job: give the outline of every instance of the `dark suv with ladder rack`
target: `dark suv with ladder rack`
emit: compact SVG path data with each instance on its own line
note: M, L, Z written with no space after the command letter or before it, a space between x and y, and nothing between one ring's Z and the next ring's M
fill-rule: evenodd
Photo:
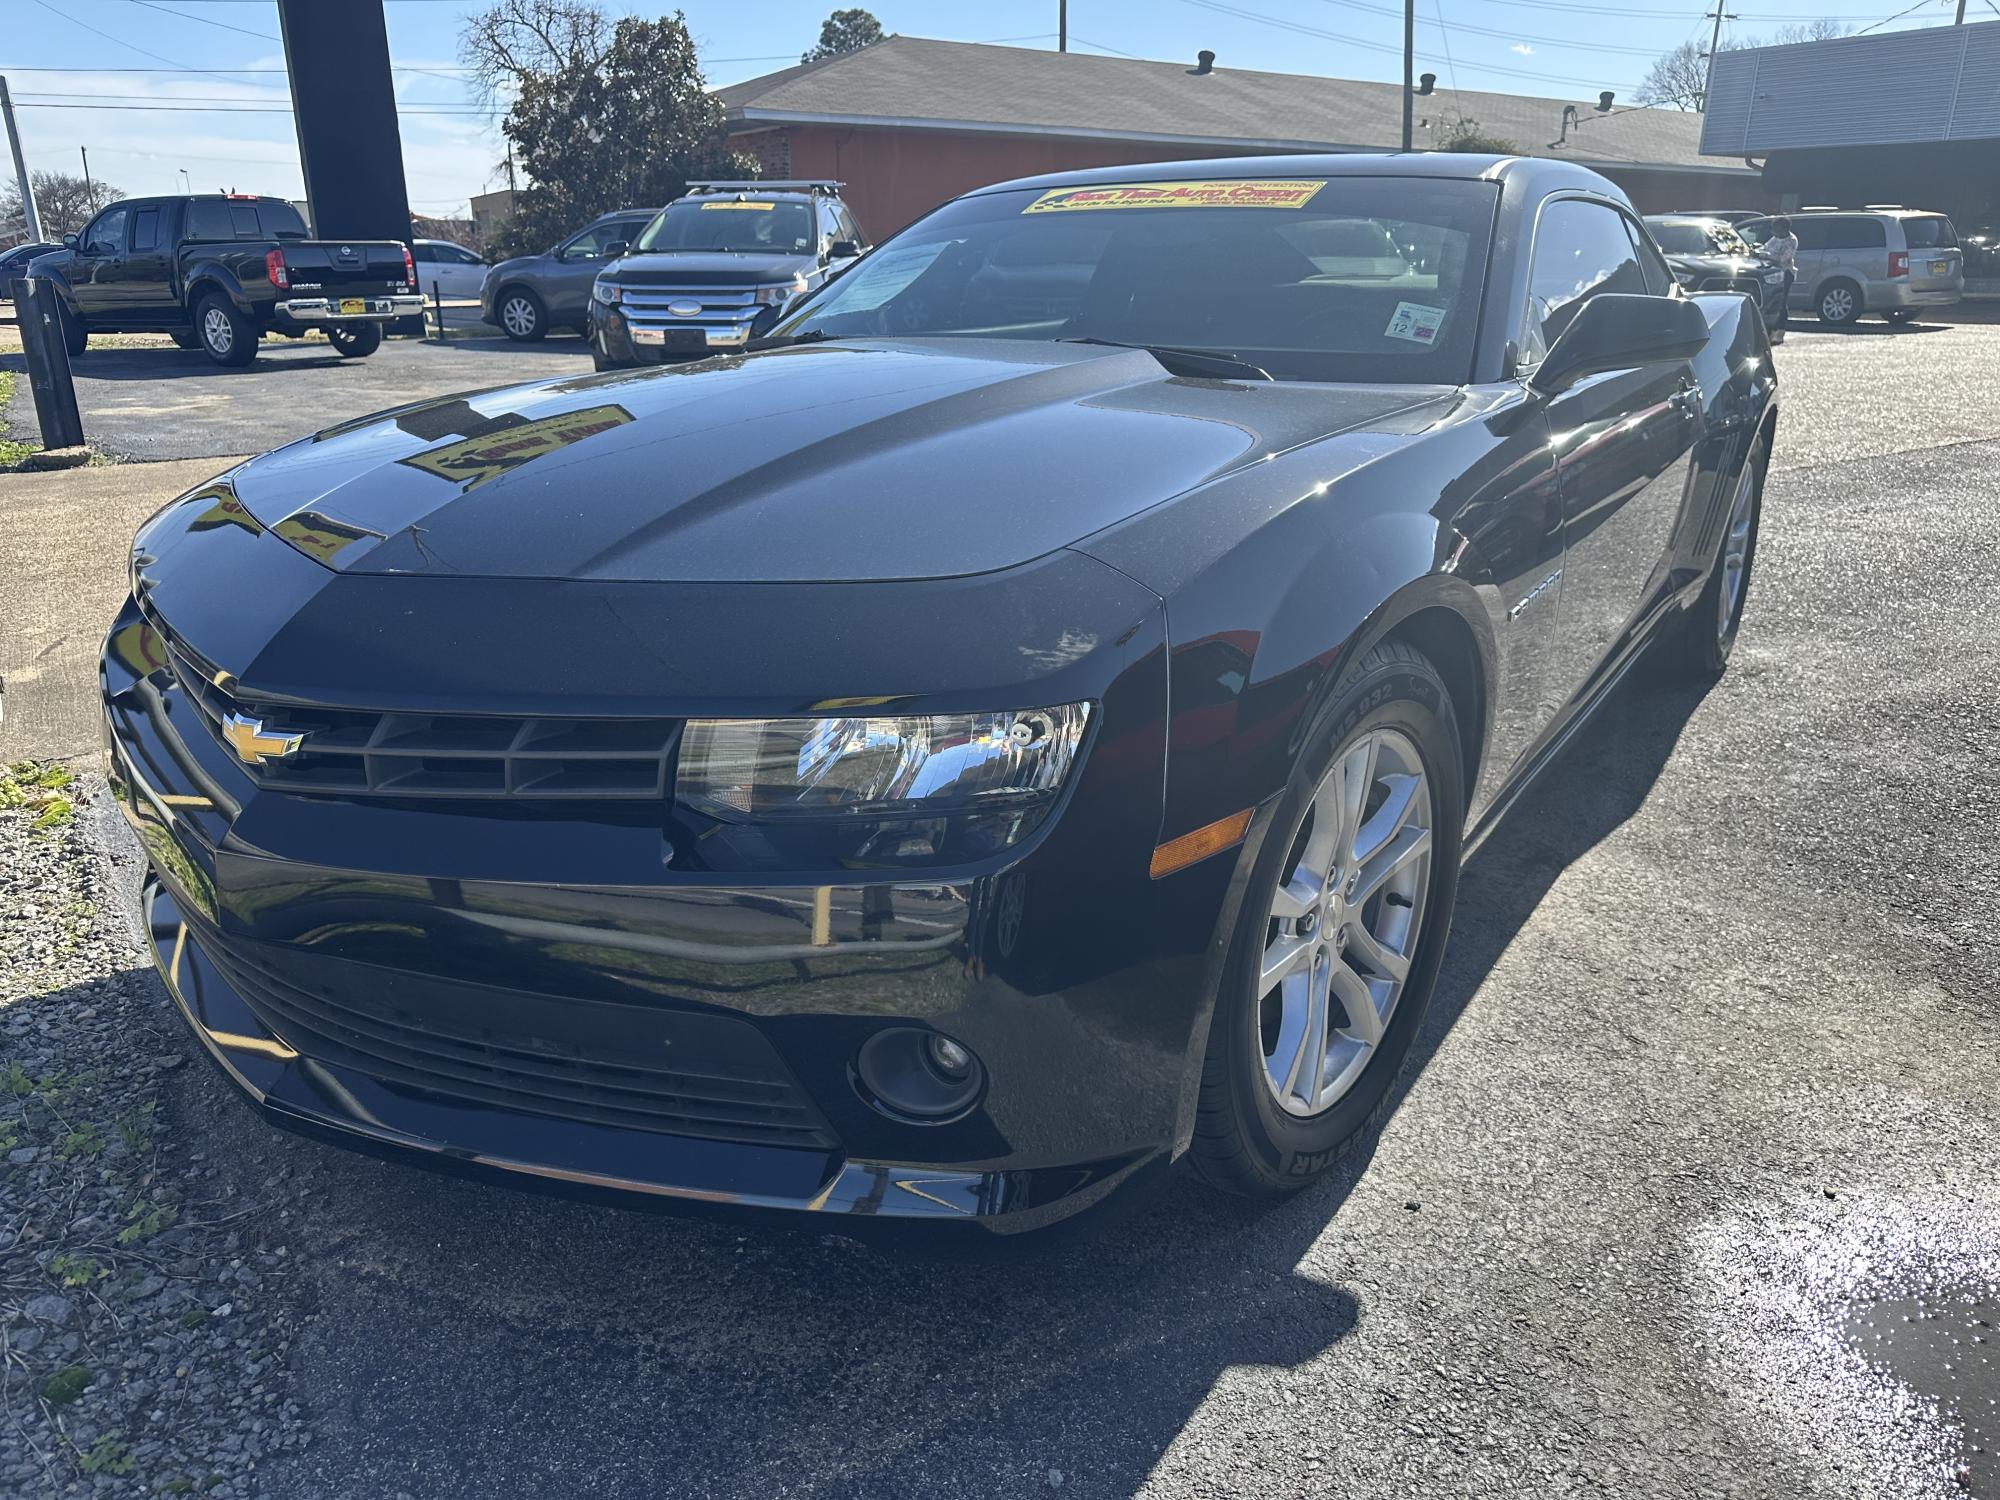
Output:
M595 281L591 324L594 362L599 370L740 349L773 324L785 304L815 289L866 251L859 227L839 194L844 184L827 180L690 182L689 193L666 206L629 247L609 246L612 258Z

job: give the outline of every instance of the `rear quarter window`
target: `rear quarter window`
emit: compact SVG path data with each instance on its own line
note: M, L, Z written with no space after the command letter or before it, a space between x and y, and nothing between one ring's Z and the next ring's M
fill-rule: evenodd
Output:
M1951 222L1944 216L1928 216L1901 220L1907 246L1911 249L1934 249L1955 247L1959 243Z
M204 241L226 240L234 237L227 205L218 198L197 198L189 202L186 236L189 240Z

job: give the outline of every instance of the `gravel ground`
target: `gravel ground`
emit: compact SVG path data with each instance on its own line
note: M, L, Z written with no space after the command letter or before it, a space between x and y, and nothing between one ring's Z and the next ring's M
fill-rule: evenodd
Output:
M1731 673L1708 692L1635 679L1467 866L1454 942L1405 1093L1364 1161L1274 1211L1216 1198L1186 1181L1104 1236L1021 1263L969 1266L900 1259L841 1240L707 1226L436 1178L273 1132L200 1065L139 958L124 900L136 873L118 830L91 821L31 837L20 815L0 823L0 1043L30 1077L92 1075L61 1122L30 1093L0 1100L35 1161L5 1166L0 1324L9 1342L0 1490L30 1495L92 1484L150 1494L178 1476L291 1500L484 1496L1562 1496L1919 1499L1999 1494L1989 1345L1999 1286L2000 857L1996 857L2000 561L1988 516L2000 442L2000 327L1928 334L1794 334L1780 355L1787 402L1746 628ZM136 1192L177 1207L177 1222L133 1247L101 1244ZM150 1147L128 1159L109 1144L119 1114L155 1101ZM62 1289L49 1261L70 1246L111 1268L90 1290ZM94 1371L80 1400L52 1408L35 1384L72 1362ZM108 1145L88 1164L54 1156L79 1117L99 1121ZM133 1472L85 1480L76 1455L123 1442Z

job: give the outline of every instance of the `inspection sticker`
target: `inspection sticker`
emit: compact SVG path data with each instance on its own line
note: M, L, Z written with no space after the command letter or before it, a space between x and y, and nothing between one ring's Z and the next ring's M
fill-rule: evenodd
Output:
M772 211L775 205L768 201L730 201L710 201L699 204L701 211Z
M1444 317L1444 309L1408 302L1399 302L1385 331L1386 336L1433 345Z
M1101 209L1199 207L1246 207L1296 209L1310 201L1326 184L1320 180L1225 180L1096 185L1058 189L1045 192L1021 210L1025 214Z

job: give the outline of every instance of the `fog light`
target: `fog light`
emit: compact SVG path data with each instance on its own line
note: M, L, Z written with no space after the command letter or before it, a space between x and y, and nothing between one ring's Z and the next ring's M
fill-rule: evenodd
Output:
M852 1076L858 1093L878 1111L908 1123L939 1124L962 1116L975 1105L984 1085L984 1068L966 1045L935 1032L900 1027L876 1033L857 1052Z
M969 1051L962 1045L948 1037L933 1034L929 1039L928 1046L931 1061L941 1074L950 1079L961 1079L969 1074L973 1060Z

